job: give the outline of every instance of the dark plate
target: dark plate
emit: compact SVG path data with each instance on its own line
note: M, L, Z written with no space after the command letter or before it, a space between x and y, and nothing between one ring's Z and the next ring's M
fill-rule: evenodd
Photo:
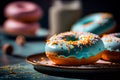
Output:
M48 31L47 29L40 28L36 33L34 36L28 36L30 35L26 36L25 34L26 39L29 40L43 40L47 38L45 37L47 37L49 32ZM4 31L3 34L8 38L13 39L17 39L15 38L19 35L15 35L9 34Z
M120 64L116 63L109 62L107 61L99 60L95 63L97 64L82 65L78 66L59 66L54 64L46 57L45 53L42 53L38 54L32 55L26 58L26 61L34 66L35 67L33 68L39 72L50 75L64 77L75 78L90 79L110 79L115 78L113 79L118 78L116 79L120 78Z

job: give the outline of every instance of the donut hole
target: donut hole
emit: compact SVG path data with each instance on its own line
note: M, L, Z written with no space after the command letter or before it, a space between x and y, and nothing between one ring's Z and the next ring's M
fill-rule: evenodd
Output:
M66 41L77 41L78 39L78 37L74 36L66 36L62 38Z
M84 26L85 25L88 25L94 22L92 21L94 20L87 20L83 21Z

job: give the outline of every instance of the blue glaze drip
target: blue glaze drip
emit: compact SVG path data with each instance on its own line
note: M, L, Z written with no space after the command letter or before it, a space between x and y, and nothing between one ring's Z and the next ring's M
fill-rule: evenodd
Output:
M78 59L84 58L88 58L92 56L94 56L99 53L105 49L104 46L104 45L101 39L97 38L96 40L93 38L91 38L92 44L91 45L87 45L79 44L75 46L71 44L68 46L65 46L68 45L64 42L63 41L62 46L61 48L61 43L55 44L46 44L45 50L47 51L45 52L57 52L59 56L63 56L67 58L68 57L76 57ZM79 35L82 36L86 36L89 34L81 34L83 35ZM51 39L51 43L53 39L51 37L50 41ZM79 37L79 40L83 38ZM70 52L68 48L68 47L70 48ZM73 36L71 39L72 41Z
M113 51L120 52L120 33L116 33L114 34L110 34L106 36L104 36L103 35L102 40L106 49L107 50Z
M90 32L96 34L101 34L106 32L115 26L115 20L111 17L102 18L102 16L106 14L107 13L95 13L97 14L93 14L85 17L80 20L73 25L71 30L73 31L80 32ZM87 24L89 25L86 25Z

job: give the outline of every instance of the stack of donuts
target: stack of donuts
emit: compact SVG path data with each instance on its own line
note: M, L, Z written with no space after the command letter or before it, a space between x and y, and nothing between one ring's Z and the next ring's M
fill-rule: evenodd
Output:
M46 51L46 55L54 64L59 65L82 65L91 64L95 63L100 59L112 62L119 62L120 64L120 33L114 33L116 28L116 22L113 18L112 14L108 13L96 13L87 16L81 19L81 20L74 24L72 28L70 29L73 31L64 32L53 36L47 40L45 49Z
M5 12L4 10L5 15L8 19L5 21L3 27L4 25L5 32L9 34L20 35L35 35L36 31L40 28L39 19L41 19L41 18L43 14L41 7L36 4L32 2L26 1L17 1L10 3L5 7Z

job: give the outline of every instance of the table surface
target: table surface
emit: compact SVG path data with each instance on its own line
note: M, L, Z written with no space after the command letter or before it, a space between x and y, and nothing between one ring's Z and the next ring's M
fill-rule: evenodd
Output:
M36 71L31 64L27 63L25 59L26 59L26 57L30 55L39 53L44 52L45 48L44 50L45 44L45 40L39 41L30 41L25 43L25 46L22 46L22 47L16 44L15 41L15 40L10 39L6 38L3 34L0 33L0 38L2 42L0 45L0 76L0 80L39 80L37 79L42 80L81 80L79 79L68 78L60 77L52 76L44 74L41 73ZM9 43L13 45L14 49L13 56L11 55L6 55L2 52L1 48L2 48L1 46L5 44L5 43Z
M45 38L43 39L33 41L29 40L31 41L26 41L25 45L24 46L20 46L16 44L15 39L9 37L1 33L0 34L0 80L85 80L83 79L72 78L58 77L49 75L41 73L35 70L33 66L30 64L26 62L26 57L27 57L34 54L43 53L45 52L45 40L46 42ZM8 55L3 53L2 51L2 47L5 43L9 43L13 46L14 50L13 55ZM109 75L108 77L110 77Z

